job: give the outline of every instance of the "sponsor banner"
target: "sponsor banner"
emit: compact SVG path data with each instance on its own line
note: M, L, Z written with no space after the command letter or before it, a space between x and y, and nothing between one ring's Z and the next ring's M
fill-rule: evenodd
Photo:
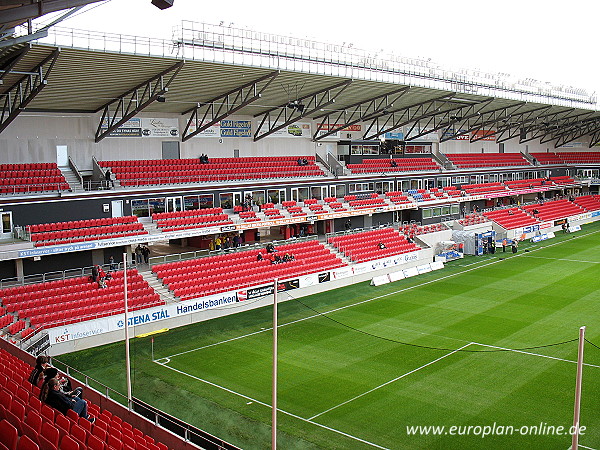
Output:
M228 292L203 298L201 299L191 300L150 308L128 313L128 323L130 327L159 321L175 317L189 314L238 302L237 292ZM112 316L54 328L48 330L51 345L63 342L75 340L118 330L124 328L124 313Z
M581 231L581 226L579 225L573 225L569 227L569 232L571 233L579 231Z
M426 273L431 272L431 268L430 264L426 264L418 266L416 268L418 272L418 274L422 274Z
M419 273L417 267L411 267L413 268L404 269L403 271L405 279L413 276L417 276Z
M556 148L580 148L584 147L584 143L582 142L570 142Z
M389 283L390 281L390 277L389 279L388 275L381 275L383 276L374 277L371 282L371 285L376 286L378 286Z
M331 271L331 276L333 280L341 279L349 277L353 275L353 268L351 267L345 267L337 269Z
M401 280L405 278L404 271L401 270L401 271L390 273L389 276L390 281L393 282Z
M600 210L596 211L591 212L591 217L596 217L600 216Z
M354 275L358 275L366 273L371 271L372 270L376 270L380 268L380 263L377 261L373 261L373 262L358 264L353 267L353 273Z
M553 224L552 222L546 222L539 224L539 228L542 229L550 228L554 225Z
M302 123L298 122L287 126L275 132L267 137L280 137L293 138L305 138L312 139L311 131L311 127L310 123ZM282 125L282 123L278 123L274 126Z
M567 223L567 219L565 218L557 220L554 221L554 226L560 226L566 223Z
M282 291L286 291L296 289L300 287L299 279L294 279L290 280L287 280L283 282L278 283L278 292Z
M233 120L225 119L209 127L196 135L196 137L203 137L205 138L210 137L214 138L247 137L252 137L252 128L250 120ZM197 128L207 122L200 122L197 124L192 124L189 128L189 133L195 132Z
M446 138L452 137L452 140L470 140L470 136L467 132L467 130L461 129L457 130L451 129L443 133L443 137ZM457 133L467 133L456 136L454 135Z
M88 250L96 248L96 242L86 242L84 243L77 243L65 245L54 246L50 246L42 248L38 248L27 250L22 250L18 252L19 258L37 256L42 256L60 253L74 252L77 251Z
M320 126L320 130L328 131L332 129L339 128L339 127L345 125L343 124L338 124L340 123L331 124L325 123ZM360 132L362 129L362 125L360 124L354 124L343 128L341 131L351 132L354 131Z
M533 243L538 242L545 240L550 239L555 237L555 235L553 232L551 232L534 236L529 240Z
M522 233L529 233L538 231L540 229L539 224L536 224L524 227Z
M158 138L165 137L170 138L179 137L178 120L175 118L143 118L133 117L107 135L109 137L129 137ZM100 131L105 131L108 129L109 119L105 118Z
M430 263L431 270L437 270L445 268L443 262L439 261L434 262Z
M492 130L479 130L477 131L472 133L472 137L475 138L482 138L479 140L486 141L495 141L496 139L496 135L495 137L496 132Z
M386 132L384 135L385 139L388 140L404 140L404 133L402 132Z
M326 273L322 273L318 274L318 282L321 283L327 282L331 281L331 273L329 272L324 272Z
M273 294L274 290L273 284L268 284L270 285L261 286L238 291L238 296L248 300L256 298L268 296Z
M306 275L299 277L299 287L301 288L308 287L316 285L320 282L320 275L324 275L325 274L320 274L318 275L313 273L313 274ZM328 271L326 274L328 279L329 274Z
M590 219L592 217L591 213L586 213L582 214L569 217L568 220L570 222L577 221L581 221Z

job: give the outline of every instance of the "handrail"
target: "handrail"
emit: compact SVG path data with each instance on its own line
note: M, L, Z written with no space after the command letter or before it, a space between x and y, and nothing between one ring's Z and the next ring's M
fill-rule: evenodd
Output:
M78 167L70 155L68 158L69 166L73 172L74 172L78 179L81 187L83 188L83 178L80 173Z

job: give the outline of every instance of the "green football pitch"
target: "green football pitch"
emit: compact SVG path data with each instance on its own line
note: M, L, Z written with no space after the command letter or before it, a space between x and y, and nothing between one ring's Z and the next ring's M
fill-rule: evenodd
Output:
M587 326L581 412L581 448L600 449L600 222L583 226L583 231L534 244L523 243L517 254L500 253L450 262L444 269L377 287L363 283L308 297L294 299L292 291L280 294L279 318L278 391L278 447L288 449L362 449L375 448L408 449L530 448L539 449L568 449L572 443L568 430L572 426L579 327ZM150 337L132 339L131 347L134 396L244 449L265 449L271 446L272 308L266 307L176 329L154 336L153 353ZM124 346L122 342L58 357L61 361L120 392L125 392Z

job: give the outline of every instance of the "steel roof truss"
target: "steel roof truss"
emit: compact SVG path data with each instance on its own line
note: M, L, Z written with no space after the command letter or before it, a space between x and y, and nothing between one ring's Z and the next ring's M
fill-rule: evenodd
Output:
M1 102L2 108L0 111L0 133L11 123L40 92L47 84L49 75L60 53L59 49L56 49L34 68L31 73L20 78L17 82L1 95L5 99Z
M183 65L185 61L179 61L177 63L119 96L119 97L102 106L99 110L103 109L103 113L95 135L95 142L98 143L113 131L133 117L155 101L160 96L167 92L168 88ZM103 127L106 121L107 127Z
M246 106L261 98L262 94L280 72L275 71L223 94L208 101L200 103L195 107L182 113L183 114L191 113L182 136L182 141L184 142ZM193 132L187 132L195 123L197 127Z
M341 110L319 115L314 119L323 118L312 138L316 141L336 133L351 125L386 114L396 101L409 91L410 87L407 86L400 89L360 102L350 105ZM326 132L319 134L324 125L327 125ZM335 116L332 121L332 116Z
M559 112L540 117L541 120L532 125L527 127L524 131L525 138L520 138L519 143L523 143L542 138L552 133L555 129L559 128L565 124L569 125L573 123L573 120L583 115L585 116L589 115L589 112L577 114L571 116L567 115L575 110L573 108L568 110Z
M600 143L600 129L599 129L592 133L591 132L591 137L590 141L589 148L591 148L595 146Z
M376 138L386 133L408 124L428 117L439 112L443 107L449 105L449 100L457 93L449 93L438 97L424 101L391 111L389 114L376 116L364 132L363 139L368 140ZM374 127L375 129L374 134L369 134ZM460 106L452 108L455 109L460 108ZM381 122L380 118L386 119Z
M485 126L492 124L498 120L502 119L515 112L525 104L525 102L521 102L516 104L497 108L483 112L478 111L463 118L459 121L455 121L449 124L443 132L439 142L444 142L455 138L458 136L468 134L480 129ZM459 131L451 131L452 127Z
M557 124L549 128L544 129L544 133L540 139L540 143L545 143L559 139L569 134L576 133L579 129L587 124L590 120L589 116L594 113L590 110L589 112L568 117L563 120L556 121Z
M491 103L494 99L492 96L476 103L465 105L463 104L457 108L452 108L431 116L425 125L419 122L415 122L405 137L406 142L407 141L413 140L430 133L437 131L461 120L465 117L472 117L476 115L485 107ZM409 135L418 124L422 131L413 136ZM433 127L429 128L432 123L433 121Z
M28 45L21 48L14 52L9 53L0 58L0 85L4 77L10 73L13 68L25 55L32 46Z
M289 102L255 116L256 117L263 116L254 137L255 142L307 116L311 115L334 102L337 97L344 92L347 87L351 84L352 80L347 80L299 98L295 101L303 105L301 110L297 108L289 108ZM275 116L270 115L273 111L278 111ZM267 130L260 134L266 124Z
M571 129L566 132L562 133L558 136L555 144L555 148L561 147L568 143L573 141L584 136L597 132L600 128L600 118L596 117L594 119L584 123L579 123L578 125L574 125Z
M496 142L500 143L514 138L520 135L521 131L528 122L534 122L540 118L539 113L541 111L545 111L551 108L553 106L549 105L514 115L502 120L504 123L497 127L496 138Z

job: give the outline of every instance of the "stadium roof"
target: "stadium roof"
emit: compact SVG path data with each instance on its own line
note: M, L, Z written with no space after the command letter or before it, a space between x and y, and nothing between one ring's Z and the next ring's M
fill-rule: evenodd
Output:
M42 44L25 44L13 48L0 59L0 101L1 109L0 132L22 111L38 111L58 113L103 113L105 118L116 127L119 121L141 112L182 114L191 123L218 121L233 114L254 116L264 125L254 134L257 140L273 132L278 124L314 119L323 123L322 130L329 131L360 121L365 124L364 139L372 139L401 126L416 124L404 139L410 140L432 131L443 131L442 140L479 130L477 137L473 134L472 141L486 136L486 131L495 130L498 142L517 137L523 142L536 139L546 142L554 141L556 147L589 134L593 143L600 141L600 112L593 107L574 107L569 104L553 104L540 95L537 102L470 93L462 89L444 89L418 86L409 76L405 84L374 79L309 72L305 70L276 69L255 64L225 63L163 55L108 51ZM187 131L182 134L184 140L192 136ZM104 136L96 134L96 142Z

